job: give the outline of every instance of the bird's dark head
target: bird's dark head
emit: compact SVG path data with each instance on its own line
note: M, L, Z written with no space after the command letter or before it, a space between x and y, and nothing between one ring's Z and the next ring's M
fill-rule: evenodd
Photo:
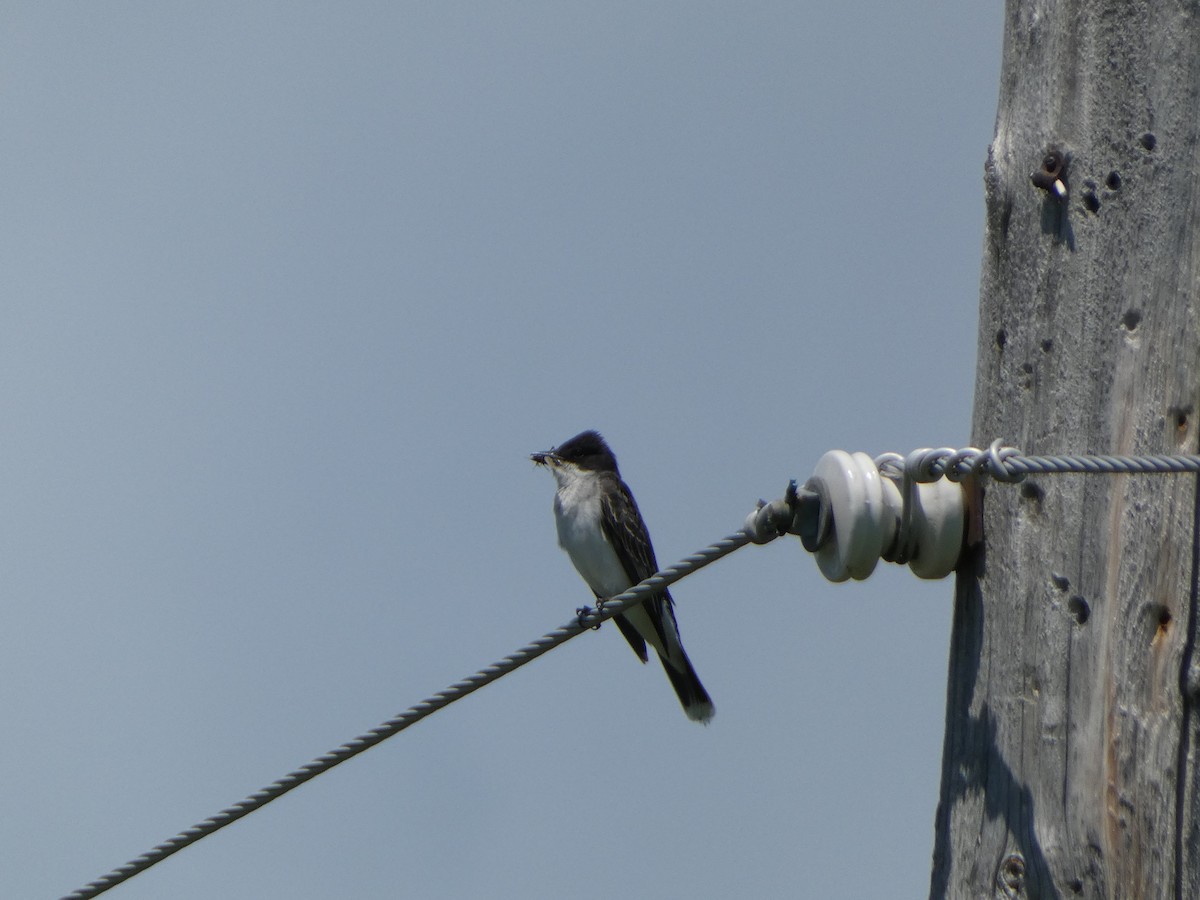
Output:
M564 465L573 466L584 470L617 472L617 462L614 455L600 434L593 430L587 430L575 436L552 450L531 454L531 459L536 463L549 466L553 468Z

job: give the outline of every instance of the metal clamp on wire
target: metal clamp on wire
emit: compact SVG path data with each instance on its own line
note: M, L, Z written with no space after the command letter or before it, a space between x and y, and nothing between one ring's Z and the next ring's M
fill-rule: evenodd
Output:
M760 500L752 513L746 518L743 529L754 544L765 544L784 534L796 534L806 541L815 537L817 533L821 502L820 496L811 490L798 488L796 481L791 480L783 498L768 502Z
M815 527L791 530L800 534L804 547L815 554L822 573L832 582L868 578L880 559L908 565L919 578L940 579L952 572L962 551L966 518L963 487L921 466L931 451L914 451L907 459L895 454L885 454L876 461L866 454L833 450L819 460L813 475L798 494L818 497Z

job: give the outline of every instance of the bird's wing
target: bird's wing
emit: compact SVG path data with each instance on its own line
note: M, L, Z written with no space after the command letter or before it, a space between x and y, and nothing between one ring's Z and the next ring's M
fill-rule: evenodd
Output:
M632 495L623 481L617 479L616 490L604 492L601 501L601 521L602 529L612 545L632 585L657 572L658 566L648 531ZM664 619L671 617L671 599L668 591L664 590L644 601L644 605L659 639L659 646L668 646ZM618 620L618 626L642 659L647 659L644 641L633 642L629 633L637 634L632 625Z

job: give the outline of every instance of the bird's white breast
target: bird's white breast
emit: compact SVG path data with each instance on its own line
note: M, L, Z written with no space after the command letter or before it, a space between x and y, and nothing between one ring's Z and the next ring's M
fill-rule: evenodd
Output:
M573 473L573 477L560 477L554 505L559 544L569 555L576 569L595 593L604 599L625 591L631 584L615 551L601 526L600 485L590 474Z

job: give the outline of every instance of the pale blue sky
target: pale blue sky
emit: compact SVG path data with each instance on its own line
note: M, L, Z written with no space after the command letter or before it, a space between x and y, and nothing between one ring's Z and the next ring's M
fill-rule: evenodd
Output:
M831 447L878 452L969 442L986 148L993 129L1003 13L1000 3L13 3L0 12L0 294L0 409L5 427L0 556L5 598L0 641L0 761L8 773L0 847L6 897L59 897L561 623L590 596L554 540L551 479L526 457L591 426L609 437L666 564L736 529L757 498L775 498ZM687 722L658 666L641 667L612 627L588 634L109 892L112 898L662 898L923 896L927 891L940 762L952 586L888 567L863 584L830 585L795 540L745 549L677 586L678 613L688 649L718 708L708 729Z

